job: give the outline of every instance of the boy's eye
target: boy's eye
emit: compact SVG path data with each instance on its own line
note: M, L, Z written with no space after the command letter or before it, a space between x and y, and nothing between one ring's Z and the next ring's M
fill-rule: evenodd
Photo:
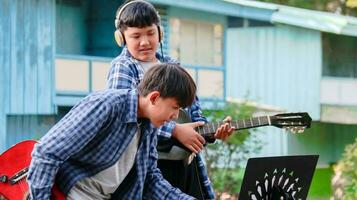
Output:
M140 37L141 36L136 34L134 35L130 35L130 38L132 38L136 39Z

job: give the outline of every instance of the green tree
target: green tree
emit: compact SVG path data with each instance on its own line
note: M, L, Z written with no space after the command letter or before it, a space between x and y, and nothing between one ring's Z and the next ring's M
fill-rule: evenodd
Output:
M347 0L346 5L348 7L354 9L352 8L357 8L357 0Z
M257 153L262 147L262 143L256 135L257 129L252 129L235 132L225 141L218 141L213 144L209 144L204 152L205 159L207 164L207 169L212 181L214 187L217 193L218 199L223 192L227 192L231 194L236 194L239 192L242 180L243 171L241 167L242 163L246 161L253 153ZM211 122L220 121L226 116L231 116L233 120L250 118L257 108L243 104L239 105L236 103L227 103L221 110L204 110L203 113Z
M334 195L333 199L340 200L353 200L357 199L357 137L354 143L346 146L344 153L341 159L334 168L335 174L332 180L332 184L334 191Z
M280 4L289 6L302 8L315 10L332 12L335 13L339 13L343 15L357 16L357 0L260 0L258 1Z

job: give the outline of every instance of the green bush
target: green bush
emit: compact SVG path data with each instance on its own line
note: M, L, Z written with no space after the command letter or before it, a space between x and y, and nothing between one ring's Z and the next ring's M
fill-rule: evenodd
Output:
M258 140L257 134L249 134L256 131L256 129L250 129L248 130L242 130L233 134L225 141L217 141L213 144L209 144L204 152L208 172L218 197L224 192L232 194L236 194L239 192L242 179L243 170L241 169L242 163L246 161L253 153L257 153L262 147L262 142ZM250 118L256 109L253 107L246 104L226 103L222 109L218 110L204 110L203 112L206 117L212 122L223 120L226 116L231 116L233 121L239 119L246 119Z
M335 174L332 180L332 184L334 192L333 199L340 200L340 199L345 200L357 200L357 137L354 143L346 146L344 153L341 160L337 164L334 169Z

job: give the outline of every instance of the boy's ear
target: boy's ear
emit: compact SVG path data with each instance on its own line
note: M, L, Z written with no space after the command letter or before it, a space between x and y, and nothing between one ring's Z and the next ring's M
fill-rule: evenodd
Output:
M160 92L156 91L152 91L154 92L149 93L149 98L152 105L155 105L155 103L160 96Z

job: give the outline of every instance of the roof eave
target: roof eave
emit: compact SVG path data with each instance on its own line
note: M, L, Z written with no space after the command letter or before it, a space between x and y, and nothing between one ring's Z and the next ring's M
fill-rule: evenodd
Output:
M262 8L242 5L228 2L220 0L213 0L209 1L209 3L205 0L194 0L196 1L188 0L178 0L174 1L162 0L149 0L151 3L160 5L176 7L207 12L225 15L227 16L240 17L264 21L270 21L271 17L275 10L273 9Z

